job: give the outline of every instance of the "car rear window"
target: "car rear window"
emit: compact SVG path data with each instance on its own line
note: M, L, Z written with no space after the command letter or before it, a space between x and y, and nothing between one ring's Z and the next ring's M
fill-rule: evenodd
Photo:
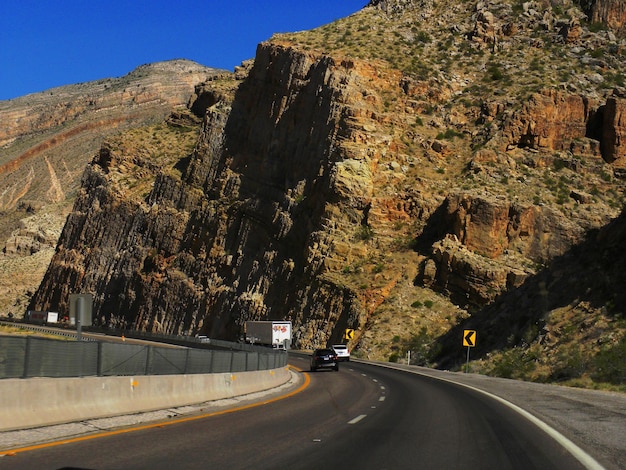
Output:
M343 345L334 345L333 348L336 349L343 349L341 350L347 349L347 346Z
M331 355L336 353L333 350L329 349L322 349L317 351L316 350L316 354L321 356L324 355Z

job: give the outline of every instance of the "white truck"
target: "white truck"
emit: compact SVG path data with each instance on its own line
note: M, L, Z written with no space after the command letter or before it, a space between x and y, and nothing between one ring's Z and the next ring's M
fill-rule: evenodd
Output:
M54 324L59 323L59 312L42 311L38 311L28 310L24 316L24 320L26 323L42 325Z
M247 343L269 346L279 349L289 349L291 345L292 335L292 326L290 321L246 321L245 326L245 337Z

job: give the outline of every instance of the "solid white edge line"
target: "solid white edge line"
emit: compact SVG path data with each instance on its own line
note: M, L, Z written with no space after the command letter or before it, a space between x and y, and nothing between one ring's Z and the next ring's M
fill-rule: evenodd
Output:
M462 386L485 395L503 404L524 417L545 432L556 441L564 448L586 468L589 470L607 470L591 456L573 442L553 428L522 408L498 396L470 385L465 384L448 379L425 374L418 372L391 366L381 365L382 367L386 367L391 369L405 371L411 373Z
M600 464L592 457L577 445L555 429L522 408L498 396L465 384L460 384L466 387L484 394L515 411L544 431L575 457L586 468L590 470L604 470L604 467Z
M348 424L355 424L357 423L366 417L368 415L363 414L356 417L349 421L348 420Z

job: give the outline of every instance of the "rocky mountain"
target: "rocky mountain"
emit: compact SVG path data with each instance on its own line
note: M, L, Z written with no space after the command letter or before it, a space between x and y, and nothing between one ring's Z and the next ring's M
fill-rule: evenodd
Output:
M508 1L378 0L352 16L311 31L278 35L259 45L255 59L232 75L198 85L188 114L180 112L156 127L125 133L106 142L87 169L47 272L31 303L31 308L67 310L70 293L93 292L97 324L104 326L237 339L248 319L292 319L295 347L308 348L342 340L345 329L355 329L354 355L396 361L410 351L413 361L443 367L461 367L465 358L461 332L468 327L479 332L473 370L539 380L572 380L623 383L626 322L624 318L623 275L624 135L626 44L621 0L578 2L567 0ZM196 128L200 134L192 150L184 143Z
M176 108L186 106L197 84L226 72L202 66L188 60L175 60L140 66L124 77L104 79L98 81L60 87L10 100L0 101L0 231L0 311L13 311L18 315L26 308L28 298L40 283L76 194L84 167L93 159L106 137L125 130L160 122Z

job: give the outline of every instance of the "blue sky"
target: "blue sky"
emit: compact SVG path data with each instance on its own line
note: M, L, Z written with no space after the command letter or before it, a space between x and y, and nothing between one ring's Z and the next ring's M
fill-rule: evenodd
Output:
M222 0L218 1L202 0L0 0L0 101L58 86L124 75L139 65L165 60L182 58L193 60L207 66L231 70L245 59L254 58L257 43L270 38L274 32L290 32L314 28L356 12L367 4L369 0Z

